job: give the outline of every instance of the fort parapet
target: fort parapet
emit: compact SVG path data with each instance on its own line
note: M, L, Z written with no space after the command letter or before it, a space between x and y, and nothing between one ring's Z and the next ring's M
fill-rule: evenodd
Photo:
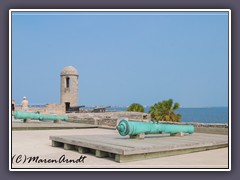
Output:
M58 104L54 103L50 103L45 105L43 106L45 107L30 107L29 106L28 111L33 112L38 112L44 114L65 114L65 104ZM21 110L21 106L16 106L16 110Z

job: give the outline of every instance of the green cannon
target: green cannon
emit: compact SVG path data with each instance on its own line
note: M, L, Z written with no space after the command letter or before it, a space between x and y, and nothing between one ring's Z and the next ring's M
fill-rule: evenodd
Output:
M191 134L194 133L194 126L192 125L181 125L171 124L167 124L152 122L146 122L132 121L128 121L124 119L120 121L116 128L121 136L131 135L130 136L130 138L135 138L139 136L139 138L144 138L145 133L146 134L153 134L170 133L171 135L175 135L179 133L187 133ZM138 135L142 135L143 137L140 136Z
M14 113L13 114L15 119L23 119L25 123L27 119L42 120L54 120L52 121L56 122L60 120L68 120L68 116L64 115L55 115L45 114L41 114L33 112L28 112L18 111L14 111Z

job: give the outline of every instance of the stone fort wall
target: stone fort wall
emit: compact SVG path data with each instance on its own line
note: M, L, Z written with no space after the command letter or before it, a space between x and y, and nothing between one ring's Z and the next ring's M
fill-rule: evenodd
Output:
M65 105L63 104L59 104L49 103L51 104L46 104L45 107L40 108L36 107L30 107L29 106L28 111L33 112L38 112L44 114L65 114ZM17 106L16 109L17 110L21 110L21 106Z

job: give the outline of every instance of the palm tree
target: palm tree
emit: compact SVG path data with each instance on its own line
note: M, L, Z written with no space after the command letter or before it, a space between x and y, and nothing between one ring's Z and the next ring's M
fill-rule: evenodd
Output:
M178 109L180 107L179 103L174 103L173 105L173 100L171 99L167 100L164 101L160 102L159 102L150 107L149 113L150 113L152 118L158 121L168 121L179 122L181 118L181 115L179 114L175 114L174 111Z
M132 104L128 107L127 111L141 112L144 112L144 108L141 104L135 103L134 103Z

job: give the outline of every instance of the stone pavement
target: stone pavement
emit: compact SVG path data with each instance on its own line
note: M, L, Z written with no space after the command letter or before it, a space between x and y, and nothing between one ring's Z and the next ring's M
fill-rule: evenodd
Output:
M41 130L35 131L31 130L25 131L12 131L12 155L13 161L12 168L81 168L104 168L109 169L114 168L118 169L127 168L170 168L168 169L177 168L228 168L228 148L224 148L213 150L194 153L152 159L130 162L122 163L118 163L112 160L113 159L98 158L93 155L89 154L81 154L75 151L63 150L62 148L52 147L49 137L55 135L106 135L117 134L119 133L115 130L97 128L93 128L89 129L78 129L56 130ZM38 162L28 162L31 157L38 157ZM64 157L65 158L65 162L56 162L61 158L62 161ZM73 161L67 163L66 159ZM24 158L28 158L27 160Z
M59 121L59 123L53 123L53 121L45 121L33 120L29 120L29 122L25 123L23 123L23 120L17 119L16 119L12 121L12 129L15 130L38 130L55 129L73 129L90 128L95 128L99 126L95 125L87 124L74 123L62 121Z

